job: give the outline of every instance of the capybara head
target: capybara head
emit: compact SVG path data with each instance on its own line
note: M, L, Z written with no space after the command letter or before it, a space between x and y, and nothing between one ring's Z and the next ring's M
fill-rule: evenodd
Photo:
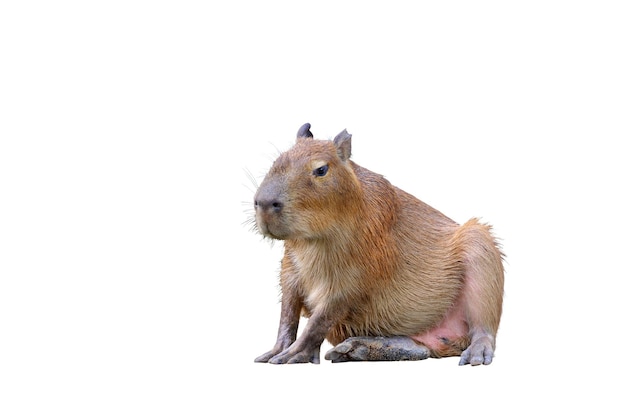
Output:
M275 239L312 239L325 237L340 227L350 207L351 200L360 193L360 186L349 160L351 153L351 136L345 129L332 140L315 140L310 131L310 123L299 128L296 144L277 158L256 192L254 202L256 226L260 233L267 237Z

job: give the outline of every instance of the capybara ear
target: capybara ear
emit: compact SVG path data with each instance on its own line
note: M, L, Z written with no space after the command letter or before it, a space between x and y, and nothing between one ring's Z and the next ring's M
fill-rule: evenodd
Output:
M304 138L313 138L313 134L310 131L311 124L309 123L304 123L306 124L302 125L298 131L297 135L297 139Z
M345 161L349 159L351 155L351 134L348 133L346 129L345 129L337 135L334 139L334 143L337 149L337 153L341 160Z

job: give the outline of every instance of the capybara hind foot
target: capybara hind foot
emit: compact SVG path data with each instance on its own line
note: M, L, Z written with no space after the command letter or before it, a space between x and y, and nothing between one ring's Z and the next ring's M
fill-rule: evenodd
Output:
M493 337L488 335L484 335L473 340L469 347L463 351L460 358L459 365L464 365L471 364L472 366L481 365L488 365L492 362L494 354Z
M351 337L340 343L326 353L325 359L330 360L334 363L338 362L357 361L391 361L414 360L420 360L428 358L431 355L429 349L422 345L418 344L410 338L405 336L383 337L365 337Z

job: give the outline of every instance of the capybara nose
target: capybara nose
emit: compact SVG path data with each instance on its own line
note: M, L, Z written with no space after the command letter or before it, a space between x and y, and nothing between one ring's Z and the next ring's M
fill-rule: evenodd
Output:
M255 208L264 211L268 211L276 213L279 213L282 209L284 205L282 202L277 199L255 199Z

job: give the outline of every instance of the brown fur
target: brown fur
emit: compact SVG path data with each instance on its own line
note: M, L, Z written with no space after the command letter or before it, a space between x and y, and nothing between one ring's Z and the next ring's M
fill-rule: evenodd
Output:
M269 238L285 240L280 280L283 297L278 340L273 350L256 359L262 362L319 362L319 346L325 337L334 346L353 336L407 336L429 348L432 357L457 356L468 350L462 362L475 364L478 350L484 347L493 351L501 313L504 279L501 252L488 227L473 219L461 226L428 205L392 185L380 175L361 167L350 160L351 137L345 130L332 141L313 140L306 124L299 132L304 132L291 149L278 157L257 191L255 198L256 226L261 233ZM295 341L300 312L311 319L302 336ZM316 171L325 166L329 169L322 175ZM492 362L490 357L479 362Z

